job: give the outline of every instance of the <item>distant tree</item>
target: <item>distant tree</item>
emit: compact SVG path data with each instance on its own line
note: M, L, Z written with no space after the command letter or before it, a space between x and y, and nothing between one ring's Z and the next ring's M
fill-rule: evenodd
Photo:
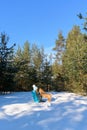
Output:
M44 84L42 84L44 88L44 90L45 88L47 92L48 89L48 85L49 85L51 90L52 86L52 66L49 60L49 58L48 60L46 56L44 59L43 69L42 74L42 83Z
M41 48L40 48L35 44L33 44L31 50L31 63L35 70L36 79L35 82L38 82L36 83L41 84L42 80L42 76L44 76L42 74L44 66L44 58L45 56L43 47Z
M62 32L59 32L58 36L58 40L57 38L55 42L55 47L52 49L55 51L54 62L52 66L53 75L54 83L55 88L57 91L64 90L63 86L64 88L63 81L63 72L62 63L62 59L65 49L65 39L62 34Z
M15 63L16 71L14 81L15 79L16 85L16 89L19 91L24 90L25 91L29 90L30 83L31 81L30 80L30 76L29 76L31 71L30 64L31 53L30 52L30 44L27 40L24 44L24 46L22 50L19 46L17 51L14 59Z
M62 34L62 32L59 32L58 36L58 40L57 38L55 42L55 47L53 49L55 52L55 59L58 64L61 64L62 62L62 56L64 51L65 45L65 40Z
M11 87L11 85L13 81L12 77L14 76L13 73L13 69L12 65L13 61L13 47L16 45L14 44L10 47L8 49L7 45L9 40L9 38L5 33L1 33L0 36L0 91L5 91L13 89Z

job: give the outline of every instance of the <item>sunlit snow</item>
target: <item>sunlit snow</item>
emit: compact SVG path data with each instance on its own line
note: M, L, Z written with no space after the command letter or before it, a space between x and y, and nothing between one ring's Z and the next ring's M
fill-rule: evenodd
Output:
M52 96L53 94L52 99L51 106L49 106L48 107L47 102L37 103L34 102L32 97L32 93L30 92L15 92L17 93L13 93L5 95L1 95L0 98L0 130L87 130L87 97L82 96L71 93L63 92L51 92Z

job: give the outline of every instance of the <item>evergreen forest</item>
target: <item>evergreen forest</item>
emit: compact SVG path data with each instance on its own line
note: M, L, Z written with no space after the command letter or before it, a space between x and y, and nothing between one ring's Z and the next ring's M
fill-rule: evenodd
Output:
M45 48L43 47L38 47L36 43L32 44L28 41L25 41L23 47L18 46L16 50L15 48L16 44L14 42L9 48L8 44L9 42L9 38L7 34L2 32L0 34L0 94L7 92L27 91L31 91L32 89L32 85L35 84L39 87L41 87L46 91L65 91L77 93L84 95L87 95L87 17L82 16L81 12L78 16L79 20L84 20L83 24L82 26L74 25L70 31L68 32L67 37L63 37L63 32L59 31L58 36L55 40L54 46L51 51L50 55L48 51L47 55L45 52Z

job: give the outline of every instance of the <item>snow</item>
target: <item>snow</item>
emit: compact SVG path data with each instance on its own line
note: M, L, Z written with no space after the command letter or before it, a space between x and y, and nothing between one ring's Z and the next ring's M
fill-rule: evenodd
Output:
M87 97L74 94L75 93L61 92L51 92L52 96L52 99L51 106L49 106L48 107L47 102L37 103L34 102L32 96L31 92L15 92L17 93L13 93L5 95L1 95L0 98L0 130L87 130Z

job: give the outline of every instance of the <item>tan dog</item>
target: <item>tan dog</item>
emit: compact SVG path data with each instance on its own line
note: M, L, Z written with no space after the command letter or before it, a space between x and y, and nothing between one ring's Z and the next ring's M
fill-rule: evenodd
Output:
M47 98L50 103L51 101L52 95L47 93L41 88L39 88L39 92L40 94L43 98Z

